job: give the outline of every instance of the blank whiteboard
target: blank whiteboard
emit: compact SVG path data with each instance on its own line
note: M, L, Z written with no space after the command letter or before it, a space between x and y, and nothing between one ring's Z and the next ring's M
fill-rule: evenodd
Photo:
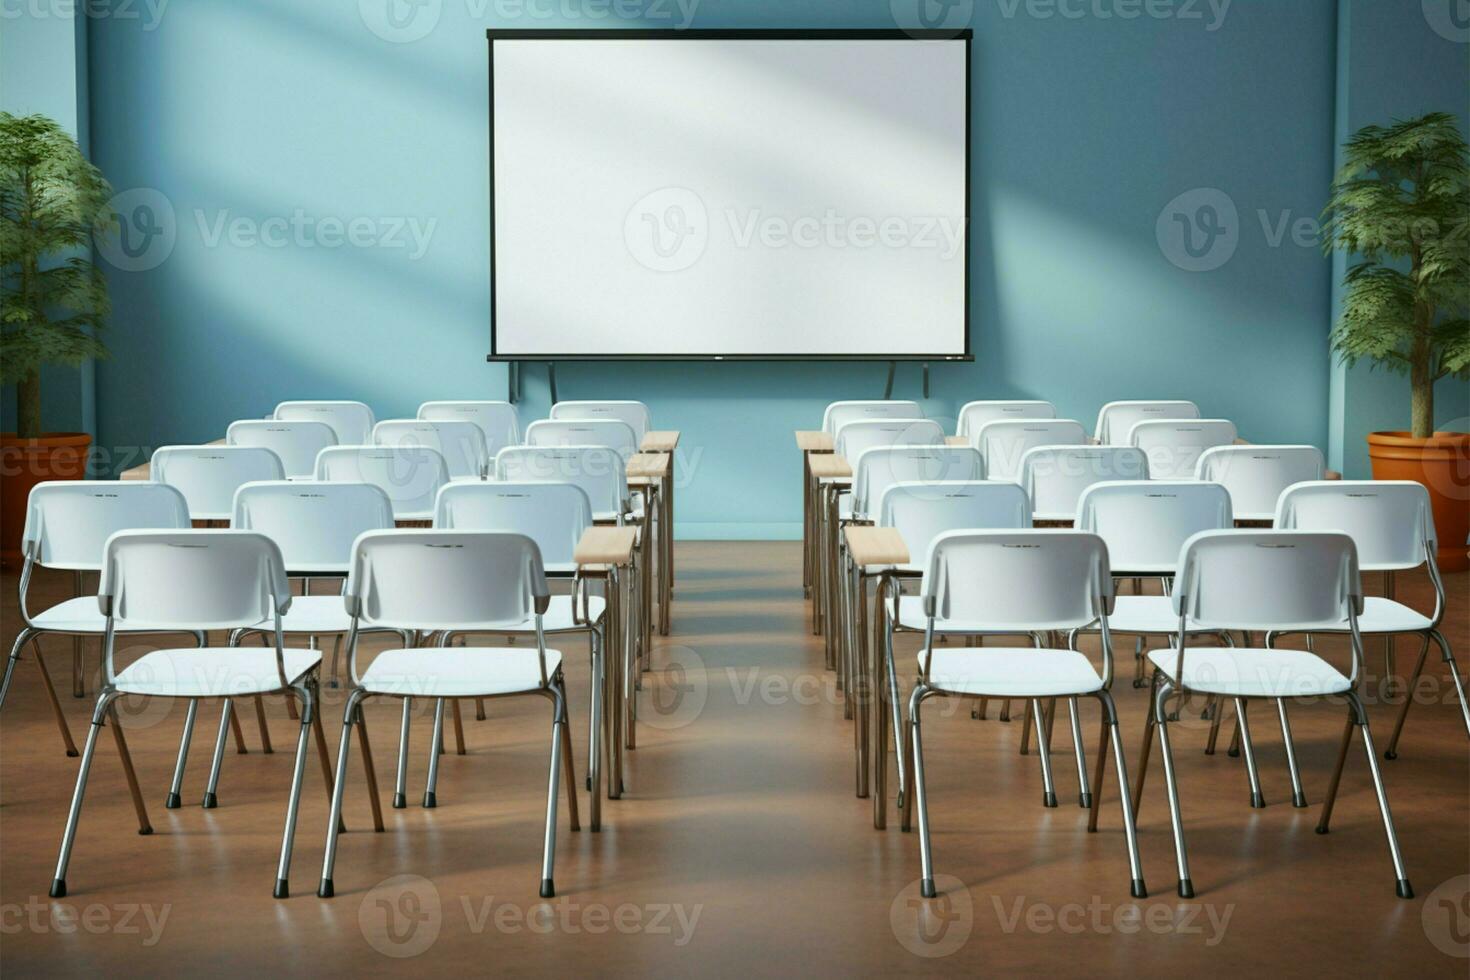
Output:
M490 31L492 360L538 359L785 358L966 359L970 356L967 279L969 36L890 31L686 31Z

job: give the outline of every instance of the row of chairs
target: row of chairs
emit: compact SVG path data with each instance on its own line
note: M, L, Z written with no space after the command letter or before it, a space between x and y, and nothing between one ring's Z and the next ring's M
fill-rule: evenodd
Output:
M1181 692L1205 694L1214 714L1208 752L1212 752L1224 702L1232 703L1250 781L1252 806L1265 805L1247 723L1246 701L1253 698L1275 701L1286 745L1294 807L1307 806L1291 740L1286 699L1342 695L1363 732L1383 809L1401 895L1410 895L1357 689L1362 678L1363 635L1414 634L1423 644L1409 687L1419 678L1430 641L1436 643L1449 670L1470 733L1463 683L1439 626L1444 612L1444 589L1434 562L1435 538L1427 491L1413 482L1321 481L1295 485L1281 495L1273 531L1234 530L1229 494L1220 484L1182 483L1163 488L1143 481L1104 482L1087 488L1075 516L1074 530L1031 528L1023 490L1014 485L984 481L898 484L885 491L879 521L897 529L919 560L889 570L885 605L887 697L897 744L899 792L906 830L915 801L919 809L926 887L933 891L923 778L919 716L921 702L934 694L1027 700L1040 748L1046 806L1056 806L1041 700L1068 698L1078 765L1080 804L1092 811L1088 829L1096 829L1102 762L1092 787L1088 784L1075 698L1111 687L1114 635L1164 638L1168 646L1150 652L1152 698L1137 784L1129 796L1121 753L1118 762L1133 871L1137 871L1132 825L1155 726L1163 746L1180 874L1180 895L1192 895L1167 732L1169 696ZM1389 599L1362 596L1360 571L1403 571L1425 568L1436 591L1436 608L1427 615ZM1352 668L1348 676L1309 651L1283 650L1275 644L1285 634L1347 633L1352 639ZM907 630L925 635L907 722L902 721L891 637ZM936 647L935 638L1017 635L1029 636L1046 655L1010 648ZM1116 595L1116 578L1162 578L1168 587L1161 596ZM1105 667L1100 676L1077 650L1077 636L1100 634ZM1068 541L1072 556L1054 567L1028 552L1061 548ZM967 558L946 553L967 536L990 542ZM1116 738L1116 714L1110 699L1102 697L1105 741ZM1318 827L1326 831L1341 769L1341 758ZM1392 759L1411 699L1403 704L1386 756ZM918 596L902 595L902 581L922 576ZM1213 571L1205 574L1198 551L1214 548ZM1226 647L1193 646L1195 638L1209 635Z
M404 807L411 698L434 699L436 718L423 806L434 807L446 700L465 698L483 699L535 691L554 700L555 729L542 895L551 894L558 764L566 768L574 830L577 824L561 653L545 648L545 635L587 633L592 662L587 785L592 794L592 829L600 829L600 807L606 603L578 575L572 549L594 518L591 502L579 487L565 483L460 483L441 489L432 530L396 529L387 495L367 483L248 483L237 490L231 530L192 529L183 495L162 483L72 481L40 483L30 495L21 590L23 626L0 686L2 704L20 651L48 631L104 636L104 681L94 710L52 894L65 895L67 866L99 727L112 713L113 700L125 694L183 698L190 704L167 806L177 808L198 701L221 698L222 714L203 807L214 808L234 699L282 693L300 700L301 733L275 894L284 898L309 726L315 727L338 827L350 727L363 724L358 704L371 695L403 698L394 807ZM285 637L304 634L345 638L352 688L344 718L339 768L333 782L318 718L321 652L286 646ZM71 600L32 616L24 600L36 567L101 570L98 598ZM118 672L114 655L117 634L192 633L195 646L152 651ZM364 632L395 632L403 645L379 654L365 672L357 668L357 637ZM289 577L344 576L341 596L291 595ZM475 632L535 638L535 648L451 646ZM143 831L151 831L125 743L118 742ZM336 833L329 843L321 894L330 895ZM383 829L370 763L368 777L376 830ZM225 649L207 649L209 630L228 632ZM570 593L552 596L548 581L568 580ZM250 635L261 636L265 650L240 645ZM358 729L366 757L366 729Z
M1200 419L1200 410L1194 402L1182 400L1127 400L1107 403L1100 409L1091 441L1103 445L1126 445L1133 425L1146 421ZM984 425L994 421L1048 420L1057 418L1056 408L1051 402L1040 400L979 400L966 403L958 414L955 436L967 439L977 434ZM886 399L882 400L852 400L833 402L824 410L823 431L833 436L845 422L889 418L923 418L923 413L918 402Z

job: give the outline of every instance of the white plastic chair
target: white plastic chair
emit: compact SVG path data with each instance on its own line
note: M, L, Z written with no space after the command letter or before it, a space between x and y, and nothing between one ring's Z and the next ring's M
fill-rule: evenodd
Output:
M338 446L323 450L317 458L315 480L326 482L360 482L372 484L382 490L391 502L395 521L430 521L433 516L435 499L439 488L451 481L444 458L437 450L428 447L378 446Z
M480 425L470 421L386 420L374 425L371 442L375 445L407 448L425 447L435 450L444 458L449 480L483 480L487 476L492 458Z
M272 417L279 420L306 420L324 422L333 428L340 445L363 445L368 443L375 420L374 414L369 406L359 401L297 400L278 403Z
M1394 868L1398 896L1412 898L1364 708L1357 690L1362 676L1363 654L1357 619L1364 602L1353 538L1339 532L1225 530L1202 532L1188 539L1179 558L1173 603L1180 625L1178 646L1149 653L1155 668L1151 706L1145 731L1135 803L1140 799L1153 733L1157 726L1167 784L1181 898L1193 898L1174 764L1168 733L1167 699L1175 692L1191 691L1234 700L1247 760L1253 756L1244 703L1251 698L1321 698L1338 695L1348 700L1349 720L1317 831L1325 834L1354 725L1360 726ZM1312 652L1274 648L1268 638L1265 648L1189 647L1186 622L1212 630L1272 633L1307 630L1347 632L1351 639L1351 673L1346 676ZM1260 784L1252 777L1252 806L1260 803Z
M523 446L506 448L496 455L495 472L497 481L518 482L548 482L571 483L581 488L590 500L595 521L622 524L632 513L623 457L614 450L599 446Z
M1127 445L1129 433L1133 425L1140 421L1180 419L1199 419L1200 412L1196 404L1190 401L1174 400L1135 400L1108 402L1100 410L1094 434L1095 441L1101 444Z
M950 481L980 481L985 479L984 462L978 450L970 446L924 445L877 446L866 450L853 462L854 471L851 516L861 520L871 520L876 516L878 503L885 491L895 483Z
M928 899L936 896L922 745L921 706L932 696L1029 698L1043 770L1045 806L1056 807L1041 699L1096 697L1101 705L1104 732L1099 749L1098 794L1089 794L1075 709L1073 715L1081 798L1092 813L1088 831L1095 831L1105 757L1111 740L1118 778L1131 876L1130 894L1137 899L1147 895L1139 858L1125 760L1119 734L1116 709L1109 691L1114 669L1106 619L1113 592L1106 545L1095 535L1074 530L1036 529L1016 531L954 531L941 534L933 543L921 587L926 622L925 643L918 655L918 681L908 703L914 791L903 813L903 827L908 830L913 801L917 802L922 867L921 894ZM938 647L934 636L947 629L999 632L1032 631L1039 637L1034 647ZM1076 647L1077 631L1096 623L1101 627L1103 667L1101 675ZM1070 637L1066 649L1041 646L1041 634L1066 631Z
M1351 535L1357 547L1361 571L1383 573L1392 581L1394 574L1424 567L1436 594L1434 610L1427 615L1393 599L1391 587L1387 597L1366 597L1357 621L1359 633L1388 637L1401 633L1420 635L1421 649L1404 691L1405 697L1384 757L1396 759L1398 742L1418 680L1425 666L1430 640L1436 644L1449 671L1467 729L1470 734L1470 712L1464 683L1451 652L1450 645L1440 629L1447 602L1436 559L1437 540L1428 491L1420 483L1409 481L1321 481L1296 484L1282 493L1275 519L1278 528L1302 530L1339 530ZM1387 672L1391 677L1395 672L1390 645Z
M984 425L992 421L1024 419L1050 419L1056 417L1056 408L1051 402L1035 400L982 400L968 402L961 408L957 422L957 436L969 439Z
M917 402L905 400L850 400L830 403L824 411L822 430L833 437L841 427L849 422L901 418L923 418L923 411Z
M521 443L521 430L518 412L515 405L504 401L432 401L421 404L416 417L431 421L469 421L479 425L484 435L488 453L491 458L502 448Z
M1221 445L1205 450L1199 457L1194 474L1194 479L1222 484L1230 493L1235 520L1273 521L1280 496L1288 487L1300 482L1324 480L1325 464L1321 451L1310 445L1251 445Z
M168 446L157 449L149 462L152 481L170 484L181 492L188 504L191 520L227 521L231 518L235 491L244 483L286 479L280 456L269 449L257 446L209 446Z
M103 666L105 678L96 701L50 894L54 898L66 897L68 867L98 734L116 699L124 695L196 699L284 693L301 701L300 728L274 895L280 899L289 896L288 876L309 737L313 726L321 739L316 678L321 659L317 651L286 648L278 623L292 601L280 550L265 535L231 530L130 530L114 533L106 543L98 601L106 620ZM263 648L190 648L153 650L119 672L114 668L115 633L137 623L184 632L226 630L253 625L265 619L274 620L273 645Z
M881 446L912 445L936 446L944 444L944 435L938 423L931 420L915 417L865 420L848 422L841 425L834 436L834 451L853 464L865 450Z
M1032 504L1034 521L1071 521L1075 519L1080 495L1089 487L1100 482L1148 479L1147 458L1141 450L1132 447L1100 446L1039 446L1029 450L1022 456L1020 483Z
M620 400L603 401L583 400L555 402L551 407L549 418L555 420L608 420L625 422L633 430L635 438L635 452L652 425L650 413L646 405L640 401Z
M69 757L78 754L42 655L39 640L44 635L99 637L105 633L106 623L93 595L81 595L83 573L101 571L105 542L116 531L134 528L183 529L191 527L187 504L178 489L163 484L132 481L44 481L30 490L21 542L23 561L19 583L19 616L22 624L0 680L0 708L4 703L20 653L30 643ZM78 596L32 614L28 606L29 587L36 567L73 573ZM159 632L136 623L128 632ZM202 645L203 635L186 630Z
M529 446L602 446L615 450L625 461L639 450L640 437L635 429L627 423L616 419L573 420L569 419L549 419L533 421L525 432L525 444Z
M1065 419L1011 419L986 423L972 435L972 442L981 452L985 459L986 471L989 479L1019 482L1021 475L1021 463L1027 451L1040 446L1078 446L1086 444L1086 435L1080 423Z
M1141 449L1147 454L1150 480L1193 480L1200 456L1208 449L1234 444L1238 431L1231 421L1220 419L1203 420L1159 420L1138 422L1129 431L1127 444Z
M551 596L538 548L528 536L510 533L433 530L371 531L358 539L344 598L354 619L348 659L353 687L346 704L339 750L339 777L334 788L319 895L325 899L334 895L334 870L345 781L340 768L347 761L352 725L360 721L358 706L369 696L457 699L536 694L550 698L553 708L549 783L540 896L553 898L558 778L565 769L571 829L579 829L561 652L546 647L541 626ZM363 673L358 670L358 631L367 625L386 629L438 632L436 647L389 650L379 653ZM450 646L455 636L499 631L531 621L534 625L535 646L499 647ZM440 744L443 731L443 709L436 710L432 746ZM430 785L436 781L439 754L430 755ZM600 688L593 684L592 698L600 700ZM434 798L426 793L425 806L435 806Z
M313 421L239 420L232 423L227 430L226 444L230 446L250 446L267 448L279 456L286 479L310 479L314 471L315 460L320 450L338 444L334 430L326 423Z

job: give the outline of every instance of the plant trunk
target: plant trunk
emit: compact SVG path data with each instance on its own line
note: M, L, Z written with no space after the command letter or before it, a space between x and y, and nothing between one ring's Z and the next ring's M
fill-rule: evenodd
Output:
M1426 374L1421 376L1416 372L1411 379L1411 436L1417 439L1428 439L1434 434L1434 382Z
M39 367L16 384L17 400L17 436L24 439L38 438L41 434L41 385Z

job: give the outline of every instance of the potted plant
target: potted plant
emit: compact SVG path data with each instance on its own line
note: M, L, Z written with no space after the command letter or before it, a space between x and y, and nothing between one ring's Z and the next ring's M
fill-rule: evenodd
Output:
M1361 260L1346 273L1343 309L1332 335L1332 346L1349 366L1364 358L1409 378L1409 430L1370 433L1367 438L1375 479L1410 479L1423 483L1430 491L1439 543L1438 563L1446 570L1465 570L1470 518L1470 434L1434 431L1434 384L1443 377L1470 378L1470 181L1470 158L1452 115L1433 112L1420 118L1360 129L1345 146L1346 159L1335 179L1325 215L1326 247L1356 254Z
M102 326L109 308L105 278L89 260L92 232L110 229L117 221L107 205L112 191L98 169L85 159L74 139L54 121L39 115L20 117L0 112L0 312L0 381L15 385L17 396L17 432L0 434L0 561L10 565L17 559L29 490L41 480L83 478L91 439L86 433L44 432L41 416L41 369L44 364L76 365L107 353L94 332Z

